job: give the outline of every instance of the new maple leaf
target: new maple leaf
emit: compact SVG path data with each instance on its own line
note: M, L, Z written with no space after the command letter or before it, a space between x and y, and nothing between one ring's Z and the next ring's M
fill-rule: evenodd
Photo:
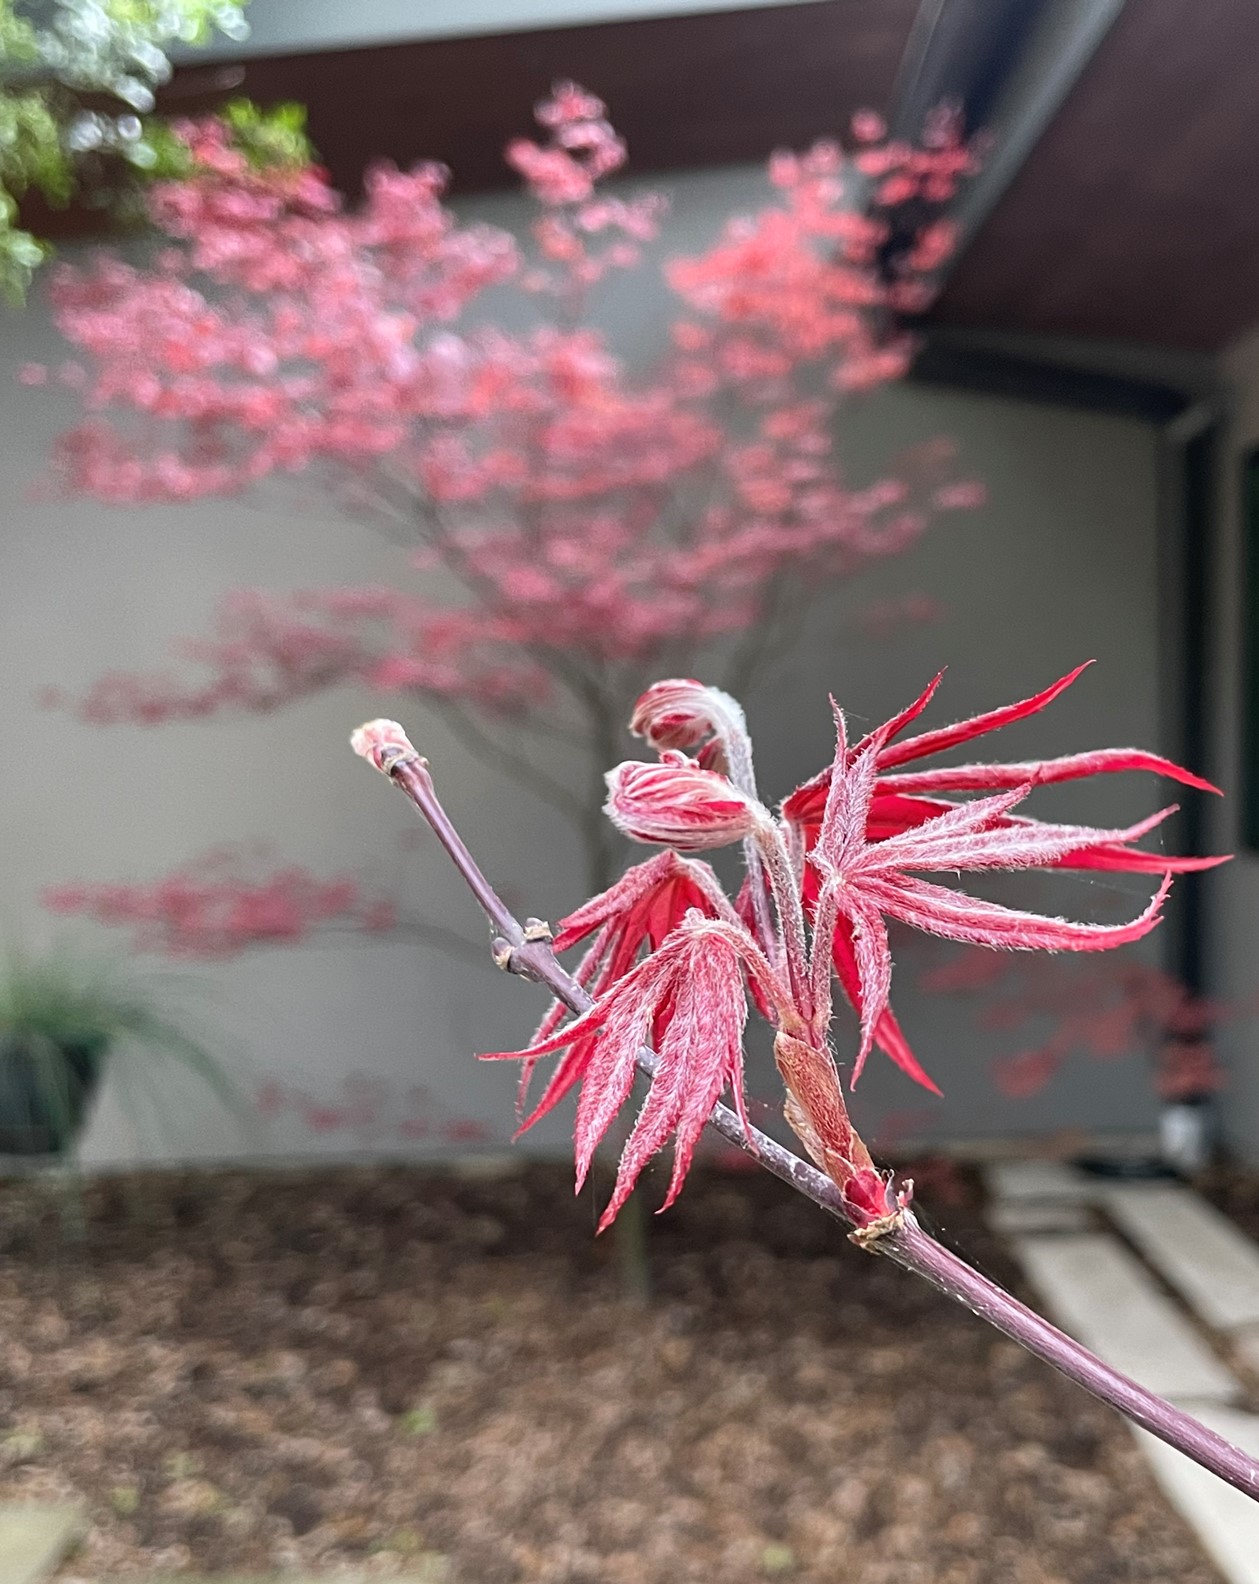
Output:
M697 851L727 845L754 834L759 822L768 823L768 813L755 799L726 776L704 767L677 750L664 749L657 764L627 762L606 773L609 795L604 809L615 825L634 840L666 844L680 850Z
M876 1037L876 1026L888 1007L892 964L884 916L893 917L935 936L989 947L1080 951L1103 950L1138 940L1154 927L1171 880L1168 872L1154 899L1137 919L1122 925L1084 924L1013 909L915 878L914 871L1008 870L1051 865L1070 853L1097 847L1124 849L1172 813L1167 808L1129 827L1110 830L1029 820L1011 821L1007 816L1032 791L1032 782L995 795L952 806L894 834L871 841L869 827L881 753L903 717L895 718L850 751L843 714L836 708L837 744L823 817L808 860L821 881L813 913L815 941L829 943L843 920L858 982L862 1034L853 1076L858 1077ZM930 691L915 706L925 707Z
M960 806L951 800L923 793L1017 790L1105 773L1140 770L1164 775L1196 789L1219 792L1211 783L1161 756L1135 748L1105 749L1037 761L980 763L901 773L898 767L961 745L1043 711L1082 675L1087 662L1028 698L898 742L895 738L920 715L941 683L943 672L936 676L916 701L857 745L857 752L870 747L877 734L876 779L867 807L866 835L873 842L901 835ZM1165 874L1207 869L1225 860L1219 857L1185 857L1146 852L1121 842L1098 840L1037 861L1038 867ZM816 844L831 782L831 766L792 792L782 805L782 814L806 852ZM936 1094L940 1092L916 1058L894 1012L887 1006L875 1024L875 1043L912 1079ZM833 937L833 966L846 996L860 1014L862 1007L861 980L850 919L838 917ZM805 865L802 893L807 910L816 907L820 878L815 866ZM1039 823L1007 811L994 819L996 825L1037 828Z
M575 1138L580 1187L596 1148L629 1095L643 1048L659 1052L650 1087L621 1157L616 1186L600 1226L612 1221L650 1156L675 1136L674 1167L666 1204L677 1195L710 1109L727 1085L742 1116L742 1038L749 994L775 1030L775 1059L788 1093L786 1116L812 1156L840 1187L859 1226L877 1227L903 1204L853 1129L829 1042L834 974L861 1018L854 1081L877 1041L913 1079L936 1088L914 1057L889 1007L891 968L887 918L948 939L998 948L1098 951L1136 941L1156 926L1172 873L1224 860L1166 857L1133 846L1173 811L1167 808L1127 827L1109 829L1033 819L1015 812L1036 783L1125 769L1156 770L1203 789L1210 785L1156 755L1125 748L1017 764L977 764L935 772L886 773L1039 711L1075 679L1075 671L1038 695L949 727L894 741L926 709L940 678L899 714L850 748L843 714L836 708L837 745L831 768L790 795L777 821L756 797L751 748L740 708L727 696L688 679L657 683L638 703L633 726L660 750L660 763L624 763L609 773L607 814L635 839L691 850L742 842L749 880L733 905L709 866L670 850L634 869L563 922L556 947L591 941L575 976L594 998L593 1006L562 1028L563 1006L553 1006L532 1044L514 1055L529 1070L543 1055L565 1051L526 1127L580 1082ZM1009 908L921 878L921 874L1069 866L1163 872L1151 903L1129 924L1088 924ZM987 792L966 802L925 795L943 790ZM756 906L758 887L773 904L773 917Z
M706 917L692 909L659 948L611 986L589 1010L568 1025L520 1052L494 1053L485 1059L535 1059L568 1046L568 1050L547 1091L582 1080L574 1132L578 1191L586 1179L594 1152L632 1091L638 1054L646 1045L656 1049L659 1064L638 1117L623 1149L613 1194L598 1224L601 1231L615 1218L649 1159L675 1135L674 1166L663 1209L673 1202L681 1188L703 1129L723 1089L728 1085L745 1128L742 1039L747 1013L745 966L777 1000L784 1000L772 969L742 927Z
M738 922L714 872L707 864L669 850L627 871L618 881L561 921L553 944L558 952L594 937L573 975L596 1001L629 972L644 951L654 953L689 913ZM518 1133L530 1128L562 1099L583 1075L594 1053L594 1036L578 1037L552 1076L536 1106L520 1124ZM568 1009L557 999L535 1033L531 1046L548 1039L560 1025ZM521 1111L536 1059L526 1055L518 1093Z

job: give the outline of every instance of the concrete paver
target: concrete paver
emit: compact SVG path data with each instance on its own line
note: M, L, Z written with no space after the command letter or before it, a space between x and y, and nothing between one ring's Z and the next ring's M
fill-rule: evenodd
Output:
M1016 1199L1010 1201L996 1200L989 1205L986 1212L989 1225L997 1232L1009 1236L1048 1233L1071 1233L1088 1231L1092 1224L1088 1207L1085 1203Z
M1259 1584L1259 1503L1236 1490L1147 1432L1135 1431L1168 1498L1197 1533L1201 1544L1229 1584ZM1215 1404L1183 1404L1206 1424L1251 1454L1259 1456L1259 1417Z
M1064 1162L1045 1160L997 1162L986 1169L985 1176L990 1192L996 1199L1007 1201L1049 1200L1087 1202L1095 1197L1097 1189L1096 1179Z
M1259 1324L1259 1246L1199 1195L1182 1186L1168 1184L1109 1185L1101 1192L1101 1203L1145 1257L1207 1323L1223 1331Z
M33 1584L55 1569L81 1537L87 1524L82 1506L70 1503L63 1504L23 1502L19 1503L0 1503L0 1584Z
M1229 1402L1238 1396L1238 1382L1173 1303L1159 1289L1137 1259L1117 1239L1104 1233L1022 1238L1014 1240L1025 1270L1059 1324L1109 1363L1161 1395L1172 1399Z

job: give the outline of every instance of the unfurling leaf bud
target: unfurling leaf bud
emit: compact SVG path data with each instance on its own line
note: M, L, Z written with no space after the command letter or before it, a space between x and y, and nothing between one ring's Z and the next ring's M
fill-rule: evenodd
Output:
M684 851L697 851L732 844L752 834L759 825L771 822L767 809L720 774L704 769L678 751L664 750L658 764L624 762L606 775L609 792L605 810L615 825L634 840L664 844Z
M653 684L638 698L630 723L630 733L645 738L654 749L694 749L714 735L725 744L734 735L746 736L746 722L741 707L730 695L692 679L666 679Z

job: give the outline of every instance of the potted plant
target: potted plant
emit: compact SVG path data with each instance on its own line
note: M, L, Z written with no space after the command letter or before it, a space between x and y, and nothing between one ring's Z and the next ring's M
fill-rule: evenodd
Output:
M119 974L116 965L57 955L38 960L12 953L0 976L0 1156L64 1155L77 1138L111 1053L122 1043L139 1044L160 1057L174 1059L212 1086L221 1099L230 1100L231 1090L217 1062L196 1040L161 1013L149 993Z

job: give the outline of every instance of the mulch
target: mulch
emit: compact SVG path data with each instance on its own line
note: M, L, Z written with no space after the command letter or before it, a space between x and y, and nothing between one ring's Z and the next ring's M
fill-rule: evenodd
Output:
M593 1236L596 1201L572 1196L570 1168L532 1165L501 1179L467 1179L407 1168L278 1173L164 1174L92 1181L60 1212L45 1184L0 1183L0 1499L81 1497L92 1528L62 1579L146 1572L305 1569L419 1576L436 1584L752 1584L775 1579L816 1584L1220 1584L1192 1536L1162 1498L1120 1420L916 1280L849 1245L836 1225L763 1174L697 1170L676 1207L649 1227L654 1296L646 1308L622 1298L613 1241ZM932 1169L920 1192L950 1242L1000 1280L1016 1280L1007 1256L982 1225L975 1181L953 1168Z
M1239 1225L1240 1229L1259 1242L1259 1173L1224 1167L1210 1170L1195 1182L1194 1187Z

